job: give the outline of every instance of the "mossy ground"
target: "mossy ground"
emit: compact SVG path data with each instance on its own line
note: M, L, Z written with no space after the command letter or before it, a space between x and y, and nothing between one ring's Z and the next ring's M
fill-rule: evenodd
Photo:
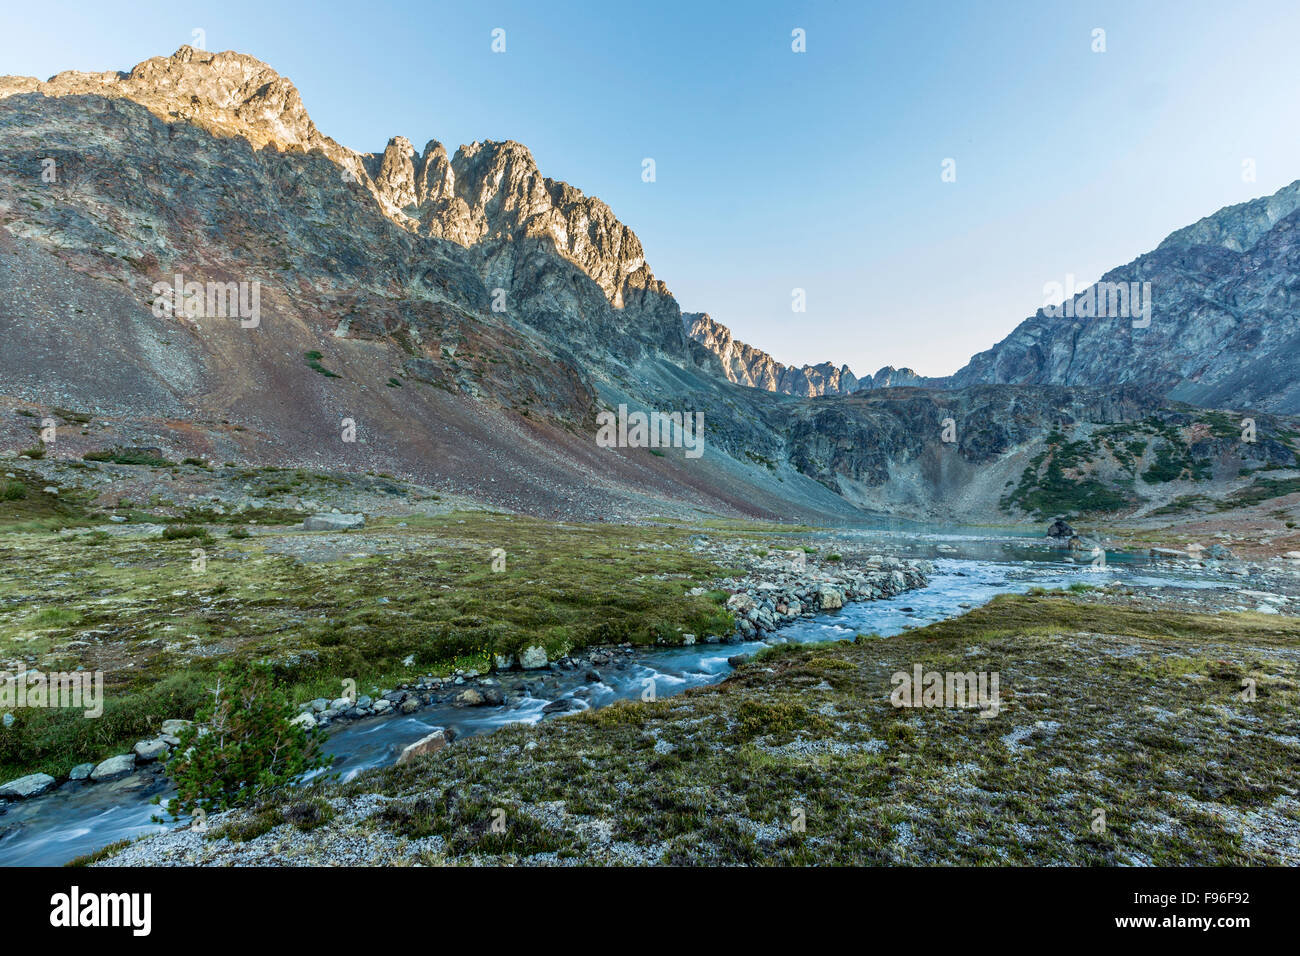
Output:
M47 672L83 668L105 674L106 705L103 717L91 721L72 711L19 709L13 727L0 731L0 780L39 770L59 775L80 762L99 760L156 731L161 719L191 716L201 700L215 662L232 658L269 660L295 700L336 696L348 678L365 694L424 673L445 673L457 667L487 670L491 655L541 643L553 654L595 643L678 643L681 633L725 633L732 625L719 593L690 596L686 591L726 570L689 549L687 529L550 523L522 517L476 512L373 521L365 531L326 535L257 525L251 537L231 536L252 526L213 524L198 512L176 517L164 539L88 531L63 535L31 525L30 515L0 536L0 669L28 667ZM196 570L195 548L202 548L203 570Z
M1300 862L1300 714L1296 711L1300 621L1275 615L1154 613L1100 603L1083 594L1003 597L967 615L893 638L775 648L746 664L723 684L653 703L630 703L460 742L435 755L327 788L318 795L343 806L381 794L382 808L328 835L290 842L295 859L322 862L340 845L372 845L370 862L628 862L694 864L1065 864L1250 865ZM999 672L1001 712L985 720L975 710L896 708L890 704L891 675L920 663L925 670ZM1245 680L1254 681L1254 700L1242 696Z

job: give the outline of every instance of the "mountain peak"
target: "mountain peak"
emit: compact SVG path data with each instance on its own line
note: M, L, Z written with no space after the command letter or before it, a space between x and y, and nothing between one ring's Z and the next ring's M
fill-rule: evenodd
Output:
M169 57L155 57L136 65L129 73L63 72L43 82L31 77L0 77L0 98L34 92L49 97L87 95L132 100L166 122L187 121L221 137L243 137L256 148L272 146L281 151L320 151L373 195L387 217L405 229L468 246L491 238L544 240L594 280L614 308L668 297L667 288L650 274L640 241L605 203L567 184L543 177L529 148L516 141L477 141L461 146L451 158L442 144L431 139L421 155L406 137L394 136L380 154L358 154L321 133L312 121L294 84L254 56L230 51L214 53L183 46ZM674 312L670 323L682 349L684 341Z
M154 57L138 64L128 73L113 72L95 73L63 71L43 83L28 77L0 77L0 97L34 92L49 96L94 95L129 99L141 104L165 120L183 119L201 125L217 135L241 135L257 147L272 145L281 150L323 148L330 154L342 148L319 133L306 111L295 85L257 58L232 51L215 53L183 46L169 57Z

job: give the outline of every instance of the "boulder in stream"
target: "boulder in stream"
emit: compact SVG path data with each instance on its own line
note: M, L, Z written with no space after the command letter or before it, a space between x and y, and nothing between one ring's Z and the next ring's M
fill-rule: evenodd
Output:
M1065 521L1063 517L1056 517L1049 526L1047 530L1047 537L1057 539L1067 540L1077 535L1074 529Z
M518 661L521 668L525 670L541 669L547 666L549 661L545 648L535 645L526 648L519 654Z
M822 587L818 593L818 598L821 610L835 610L843 607L844 599L843 593L837 589L829 587Z
M167 741L160 739L145 740L137 741L133 748L136 758L143 763L151 762L165 756L170 748Z
M136 753L128 753L108 758L97 765L90 775L90 779L97 782L115 779L130 773L135 769Z
M56 781L54 777L43 773L36 773L21 777L0 785L0 797L23 799L39 796L53 787Z

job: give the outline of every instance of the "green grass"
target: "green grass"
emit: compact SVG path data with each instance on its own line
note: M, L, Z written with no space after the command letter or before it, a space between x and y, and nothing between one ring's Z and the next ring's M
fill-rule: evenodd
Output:
M329 378L337 378L341 377L336 373L324 367L321 363L323 356L321 352L314 350L305 353L304 355L307 365L315 371Z
M130 846L141 838L131 839L127 838L117 841L90 853L79 856L65 864L66 867L75 868L87 867L109 858L118 852Z
M47 532L83 526L92 522L88 509L90 494L72 489L66 489L58 495L48 494L43 490L46 484L39 476L13 468L16 478L0 480L0 534L24 532Z
M155 730L161 719L192 716L216 660L267 660L295 701L336 695L344 678L355 679L365 693L426 672L446 673L458 666L486 669L492 657L541 643L552 656L592 644L681 642L684 631L702 637L729 632L733 625L721 591L692 596L685 592L725 571L691 551L685 529L547 523L521 517L469 513L384 521L349 536L348 551L368 550L367 531L408 541L410 549L367 558L332 557L303 564L267 548L268 536L214 538L204 528L182 523L168 525L161 540L113 537L86 548L87 535L0 534L0 660L33 657L44 671L84 668L105 671L108 710L101 720L85 720L49 710L25 710L0 749L0 778L38 770L59 774L81 761L103 758ZM190 552L197 541L206 547L206 571L194 572ZM492 549L507 550L506 571L491 571ZM31 608L32 580L41 580L39 613ZM45 622L33 640L35 613Z
M123 465L144 466L160 468L172 466L174 463L164 458L138 450L111 449L102 451L86 453L83 457L85 461L113 463Z
M204 542L211 542L213 538L210 532L205 527L183 524L174 524L164 529L162 536L163 540L197 539Z

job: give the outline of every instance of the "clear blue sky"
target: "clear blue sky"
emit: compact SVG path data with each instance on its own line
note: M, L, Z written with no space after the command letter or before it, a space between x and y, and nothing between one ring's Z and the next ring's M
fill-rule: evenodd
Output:
M789 363L845 361L861 375L886 364L909 365L928 375L950 373L1042 304L1044 284L1072 274L1089 280L1153 247L1165 234L1233 202L1270 193L1300 176L1296 105L1300 98L1300 3L1224 2L708 3L405 2L31 3L13 1L0 11L0 72L47 77L63 69L127 69L149 56L170 54L202 27L209 50L234 49L257 56L294 81L319 128L352 149L379 150L392 134L456 145L478 139L516 139L530 146L543 172L602 198L641 236L651 266L687 311L709 311L742 338ZM791 289L806 289L808 312L791 313ZM492 54L490 32L506 29L506 53ZM657 182L641 182L644 157L656 159ZM1092 29L1106 29L1106 53L1092 53ZM806 30L807 53L792 53L790 33ZM941 182L941 162L956 159L957 182ZM1241 180L1245 158L1255 159L1258 182Z

